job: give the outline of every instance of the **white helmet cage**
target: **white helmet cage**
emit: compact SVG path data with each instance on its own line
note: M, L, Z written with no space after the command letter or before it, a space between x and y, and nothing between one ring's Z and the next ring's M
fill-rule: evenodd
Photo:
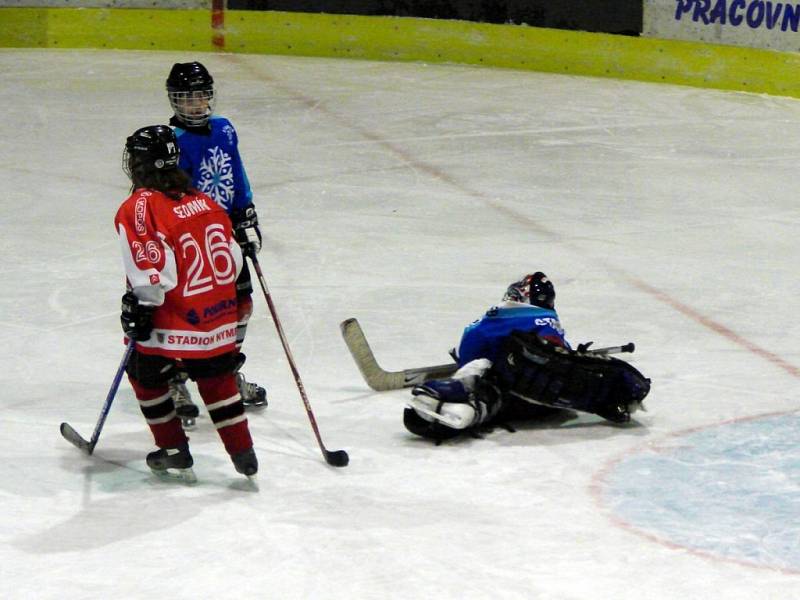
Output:
M206 125L211 115L213 114L216 102L216 96L213 84L206 88L189 91L168 91L168 95L171 107L180 121L191 127L201 127Z

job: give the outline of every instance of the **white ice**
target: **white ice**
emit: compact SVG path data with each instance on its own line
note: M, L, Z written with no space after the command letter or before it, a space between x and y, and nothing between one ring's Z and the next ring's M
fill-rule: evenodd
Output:
M477 68L258 56L106 51L0 51L0 176L4 190L0 199L0 597L12 599L294 598L613 599L788 599L800 597L800 452L798 318L800 103L792 99L629 82ZM127 381L121 387L93 457L85 457L58 434L64 420L89 437L124 349L117 315L124 278L112 218L129 188L119 165L124 138L138 127L168 120L164 81L172 62L199 59L207 64L218 84L218 111L235 123L266 239L260 260L327 447L351 453L345 470L324 465L261 293L245 344L247 377L269 388L270 406L249 418L261 464L257 493L235 473L206 415L190 438L200 483L190 488L153 479L142 459L154 447ZM632 427L613 427L591 416L534 424L436 447L404 431L401 414L408 391L374 393L364 384L339 335L338 322L357 316L384 368L399 369L445 362L463 327L499 299L508 283L532 270L544 270L556 284L558 310L571 342L637 343L630 361L654 381L651 394Z

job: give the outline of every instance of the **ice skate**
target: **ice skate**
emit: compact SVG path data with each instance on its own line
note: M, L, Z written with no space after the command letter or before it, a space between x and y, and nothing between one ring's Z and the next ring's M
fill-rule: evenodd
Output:
M193 464L193 459L189 450L188 443L176 448L162 448L148 454L146 458L147 465L149 466L153 473L163 478L181 480L189 484L197 482L197 480L192 468Z
M631 422L631 415L639 410L645 410L641 402L634 400L628 403L622 402L611 403L609 406L595 412L597 415L602 417L607 420L617 424L625 424Z
M237 472L247 476L251 481L255 481L255 476L258 470L258 461L253 448L249 449L234 455L231 455L231 459Z
M243 374L239 371L236 375L237 383L242 400L246 408L263 408L267 406L267 394L264 388L254 383L247 382Z
M196 423L196 419L199 415L199 408L193 403L189 392L185 384L187 378L177 377L169 383L170 392L175 406L176 415L181 419L184 429L191 429L195 427Z

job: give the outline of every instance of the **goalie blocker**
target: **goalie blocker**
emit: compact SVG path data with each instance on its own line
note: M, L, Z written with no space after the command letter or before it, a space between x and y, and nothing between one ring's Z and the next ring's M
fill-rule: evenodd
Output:
M515 331L504 341L501 353L493 365L476 384L471 394L450 394L447 380L417 386L412 392L416 397L425 396L437 402L421 414L413 408L407 409L403 418L406 428L417 435L438 440L452 438L464 431L499 420L508 415L519 401L542 406L593 413L615 423L630 422L630 415L640 408L650 389L650 381L632 366L624 361L605 355L569 350L550 343L535 334ZM474 420L456 422L451 417L457 404L474 407ZM412 400L412 406L418 408L421 404Z

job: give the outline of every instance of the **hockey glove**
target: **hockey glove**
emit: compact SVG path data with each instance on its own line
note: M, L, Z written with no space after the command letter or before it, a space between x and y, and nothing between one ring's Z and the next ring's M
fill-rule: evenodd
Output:
M236 240L240 246L244 255L253 257L260 251L262 243L262 238L258 224L258 219L255 208L252 203L245 208L233 210L230 215Z
M140 305L137 297L132 292L128 292L122 296L121 307L121 322L123 331L128 338L138 341L145 341L149 339L153 328L152 318L155 307Z

